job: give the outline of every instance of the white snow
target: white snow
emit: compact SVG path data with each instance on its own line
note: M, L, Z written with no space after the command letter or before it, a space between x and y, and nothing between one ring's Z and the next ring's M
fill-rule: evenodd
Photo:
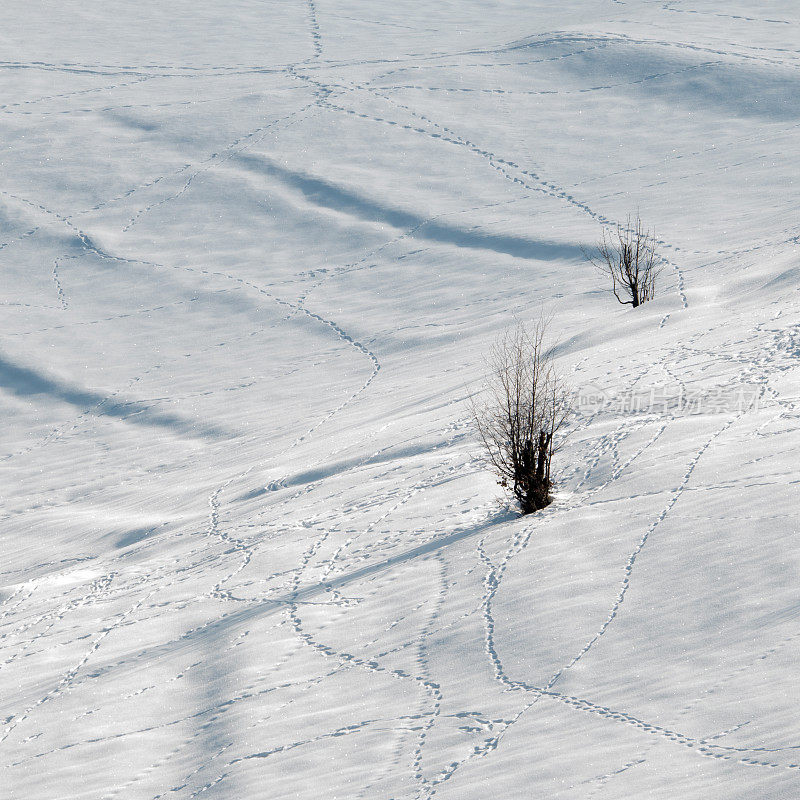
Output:
M4 0L0 64L0 265L3 524L0 533L0 794L15 800L248 798L625 798L786 800L800 795L800 564L797 453L800 442L800 16L792 0L745 0L381 3L347 0L56 3ZM522 519L504 507L472 433L466 400L482 380L484 353L504 327L550 314L560 367L582 400L557 465L557 502ZM582 255L603 229L637 213L656 230L667 265L658 298L634 311L618 305Z

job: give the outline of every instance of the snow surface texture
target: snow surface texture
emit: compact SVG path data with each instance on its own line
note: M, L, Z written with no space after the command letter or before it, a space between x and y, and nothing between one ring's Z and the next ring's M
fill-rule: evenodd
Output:
M800 25L794 0L586 0L582 2L365 2L361 0L106 2L3 0L0 217L3 524L0 530L0 796L23 800L327 798L794 798L800 796L800 616L797 452L800 445ZM466 402L484 374L483 355L499 331L549 313L561 368L582 398L558 465L558 500L542 513L523 519L503 509L470 430ZM580 250L636 210L656 230L667 265L658 299L635 311L617 305Z

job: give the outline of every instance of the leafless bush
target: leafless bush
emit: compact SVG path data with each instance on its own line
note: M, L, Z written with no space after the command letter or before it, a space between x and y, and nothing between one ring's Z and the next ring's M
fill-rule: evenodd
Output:
M602 239L598 242L595 252L585 254L589 261L602 273L610 278L614 295L621 304L630 304L634 308L654 297L657 279L662 269L661 259L656 252L654 236L649 230L645 230L638 215L632 225L629 216L625 226L618 225L614 233L603 231Z
M545 508L552 500L551 462L560 445L558 434L565 424L570 410L569 396L554 365L552 353L545 345L546 322L541 321L531 328L519 325L496 340L487 360L489 369L485 390L472 407L473 420L488 461L498 476L500 485L507 489L519 503L523 514Z

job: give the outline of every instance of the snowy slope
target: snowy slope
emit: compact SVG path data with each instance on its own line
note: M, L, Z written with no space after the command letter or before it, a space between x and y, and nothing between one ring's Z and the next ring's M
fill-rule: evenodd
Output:
M543 798L786 799L800 796L800 559L796 455L800 440L800 15L792 0L672 1L368 3L358 0L53 3L4 0L0 44L0 258L3 523L0 536L0 796L22 800L82 798ZM504 507L470 430L466 400L482 379L484 354L499 331L549 313L560 365L581 401L559 460L557 502L540 514L520 519ZM618 306L581 254L603 230L636 212L656 229L667 267L658 299L634 311Z

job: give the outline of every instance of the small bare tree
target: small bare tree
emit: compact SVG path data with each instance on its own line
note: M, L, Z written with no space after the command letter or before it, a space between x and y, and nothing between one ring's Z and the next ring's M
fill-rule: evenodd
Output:
M507 489L519 503L522 513L526 514L544 508L552 501L551 462L560 445L558 434L566 422L570 409L569 396L555 367L552 352L545 347L546 321L541 321L531 328L519 325L496 340L487 360L489 369L485 390L472 406L473 420L490 465L498 475L500 485Z
M614 295L621 304L630 304L634 308L654 297L656 280L663 267L661 259L656 252L654 235L644 228L638 214L633 224L629 215L625 226L617 225L616 232L610 234L605 229L594 253L585 253L588 260L603 274L610 277Z

